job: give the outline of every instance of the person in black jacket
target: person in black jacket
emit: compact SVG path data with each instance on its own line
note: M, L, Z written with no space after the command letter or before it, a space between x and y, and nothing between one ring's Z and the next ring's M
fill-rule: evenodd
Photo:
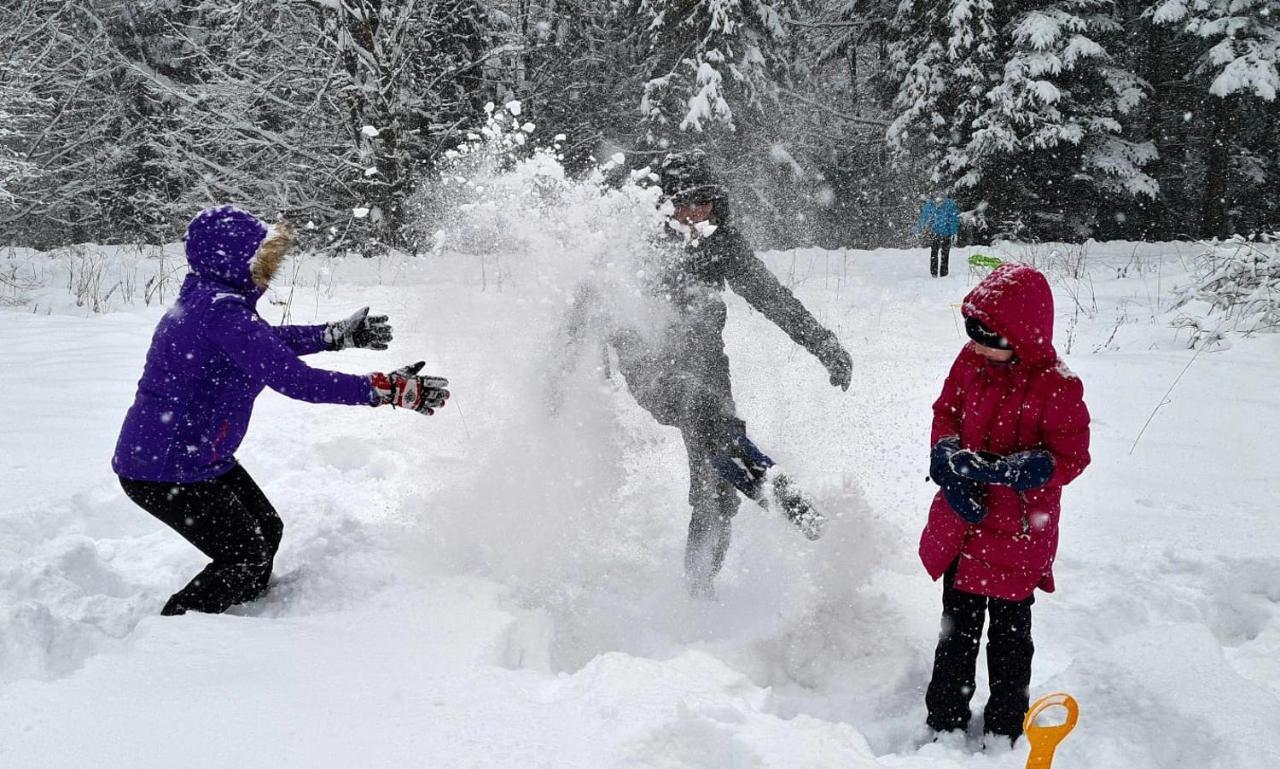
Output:
M658 168L658 183L673 206L671 242L656 245L658 268L646 272L646 293L665 300L667 313L661 333L654 334L622 322L590 286L579 287L566 325L567 351L572 351L588 327L604 329L605 341L616 350L619 368L635 400L662 424L681 429L689 463L691 516L685 558L685 574L691 595L713 597L712 581L719 570L730 542L731 522L739 507L739 492L768 508L784 513L810 540L820 538L825 520L793 483L747 436L745 423L737 416L722 333L727 313L722 294L726 284L822 362L829 372L831 385L849 389L852 360L833 333L822 326L754 254L747 240L731 225L726 192L701 152L669 154Z

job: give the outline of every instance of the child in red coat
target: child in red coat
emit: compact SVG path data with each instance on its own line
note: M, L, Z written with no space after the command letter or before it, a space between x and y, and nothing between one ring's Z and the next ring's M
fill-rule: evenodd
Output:
M991 694L984 712L984 732L1018 740L1027 707L1033 649L1030 624L1034 590L1054 591L1052 568L1057 546L1061 490L1089 464L1089 414L1084 402L1082 382L1061 362L1052 344L1053 296L1042 273L1025 264L1005 264L995 270L966 296L962 308L971 341L959 352L934 407L930 476L942 487L935 497L920 542L920 557L931 577L944 580L942 629L926 699L929 727L937 731L968 728L980 638L985 615L990 614L987 657Z

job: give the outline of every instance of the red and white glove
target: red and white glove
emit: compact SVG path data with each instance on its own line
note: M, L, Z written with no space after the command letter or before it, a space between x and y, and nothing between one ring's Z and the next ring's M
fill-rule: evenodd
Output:
M389 374L375 373L370 376L376 406L385 405L409 409L429 415L434 414L435 410L443 407L450 396L447 378L417 375L426 362L419 362L394 371Z

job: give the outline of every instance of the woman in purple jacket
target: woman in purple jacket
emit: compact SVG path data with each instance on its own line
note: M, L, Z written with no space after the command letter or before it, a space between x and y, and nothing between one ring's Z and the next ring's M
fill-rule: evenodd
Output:
M430 415L449 398L446 379L418 375L422 362L387 374L353 375L308 367L298 356L355 346L384 350L392 335L385 316L369 317L367 307L344 320L325 325L272 327L254 309L292 243L292 229L286 222L271 228L249 213L230 205L203 211L186 228L185 249L190 269L176 302L156 328L134 402L125 419L112 462L126 494L142 508L175 530L213 561L165 604L161 614L171 615L194 611L219 613L236 604L255 599L265 591L284 526L268 499L233 456L246 432L256 397L266 386L294 399L315 403L404 407Z

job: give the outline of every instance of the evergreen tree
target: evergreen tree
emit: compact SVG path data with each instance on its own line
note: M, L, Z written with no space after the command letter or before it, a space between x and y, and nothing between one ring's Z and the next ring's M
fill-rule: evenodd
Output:
M789 222L780 210L773 217L788 226L773 225L769 230L778 238L764 241L779 245L812 244L830 247L892 243L907 235L916 215L916 194L923 174L911 164L891 165L884 141L885 120L880 89L889 62L882 42L895 8L888 0L840 0L828 3L809 3L792 22L793 77L782 95L782 115L774 141L788 162L778 165L770 191L791 214Z
M995 0L909 0L899 7L895 55L899 84L889 141L901 152L919 152L935 163L933 182L954 187L968 205L977 228L1008 234L1073 239L1094 233L1099 215L1115 197L1154 196L1158 185L1141 170L1156 154L1152 145L1127 139L1122 121L1143 98L1143 83L1115 63L1105 47L1109 37L1120 30L1111 0L1059 0L1052 2L1015 2Z
M1171 236L1192 234L1221 237L1235 231L1273 226L1280 208L1274 193L1280 172L1275 150L1280 124L1276 95L1280 87L1280 7L1272 0L1162 0L1147 7L1142 15L1154 39L1165 37L1171 54L1161 58L1165 86L1160 103L1174 106L1152 116L1152 127L1171 144L1172 162L1163 170L1173 183L1167 208L1153 212L1165 220L1161 233Z
M697 145L720 159L718 164L727 177L739 220L759 244L771 245L803 238L808 226L805 202L797 192L798 185L808 179L808 171L785 133L783 96L794 86L797 60L791 27L802 8L799 0L711 0L694 4L680 0L641 0L640 9L648 18L648 56L644 66L649 74L639 104L644 133L641 143L655 153Z
M785 82L790 63L787 47L788 33L786 24L797 4L797 0L710 0L694 3L677 0L641 0L641 8L649 17L652 56L649 66L652 74L645 86L640 108L649 131L648 140L654 144L678 143L679 132L732 131L776 110L780 82Z
M954 186L960 203L987 232L1047 238L1211 236L1273 228L1280 217L1279 9L1275 0L406 0L27 0L0 5L0 241L41 246L77 241L124 242L171 240L195 209L230 200L270 215L287 213L341 247L413 246L404 204L440 155L484 119L484 102L520 100L537 144L556 134L571 169L626 149L642 163L672 149L701 146L725 173L739 222L759 246L901 244L920 193L935 185Z

